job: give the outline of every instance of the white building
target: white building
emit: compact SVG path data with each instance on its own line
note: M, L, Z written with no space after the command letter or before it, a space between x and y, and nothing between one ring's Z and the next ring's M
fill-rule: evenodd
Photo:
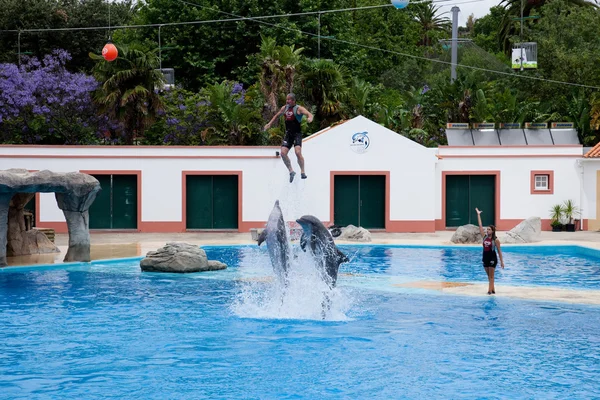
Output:
M293 166L298 173L292 183L279 155L280 147L72 146L0 146L0 169L23 168L33 171L47 169L58 172L79 171L94 175L99 179L103 188L90 210L90 229L136 230L142 232L181 232L199 229L247 231L263 227L276 199L280 200L286 220L292 221L304 214L314 214L326 224L359 225L369 229L393 232L432 232L477 222L474 207L482 208L484 224L495 223L499 230L508 230L525 218L538 215L543 221L543 229L550 229L550 208L571 198L582 211L583 229L600 229L600 219L596 201L600 180L600 159L590 158L600 152L600 147L588 157L583 157L583 147L578 144L547 144L525 137L526 144L504 144L519 142L514 131L456 130L448 133L452 143L467 138L467 145L426 148L363 117L357 117L304 138L303 149L308 179L302 180L293 150L289 153ZM35 226L53 228L58 232L67 232L65 220L51 192L35 195ZM560 132L554 131L552 143L560 143Z

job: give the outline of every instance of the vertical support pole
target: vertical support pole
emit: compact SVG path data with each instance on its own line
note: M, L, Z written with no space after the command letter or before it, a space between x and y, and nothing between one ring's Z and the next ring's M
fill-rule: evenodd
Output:
M452 16L452 38L451 61L451 84L455 81L456 77L457 53L457 47L458 25L458 13L460 10L457 6L453 6L451 10L453 15Z
M21 63L21 31L19 31L18 34L18 64L20 67Z
M321 13L319 13L318 16L318 59L320 59L320 51L321 47L320 44L320 40L321 34L320 36L321 24Z
M523 10L524 6L523 4L523 0L521 0L521 8L520 35L520 43L521 41L520 48L520 71L523 71Z
M158 30L158 36L159 54L159 67L162 73L162 62L161 43L161 31L162 25L159 25Z

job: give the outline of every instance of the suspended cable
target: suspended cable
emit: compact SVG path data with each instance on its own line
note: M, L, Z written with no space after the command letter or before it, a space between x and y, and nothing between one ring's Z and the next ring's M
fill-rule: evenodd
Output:
M454 65L450 62L439 60L431 59L424 57L376 47L336 38L329 36L322 36L312 33L263 21L261 19L280 18L307 15L314 15L333 12L349 11L380 8L392 6L392 4L369 6L352 8L328 10L276 15L249 17L245 17L200 5L183 0L177 0L196 7L208 9L226 15L234 16L236 18L206 20L182 22L159 23L153 24L92 27L58 28L46 28L15 30L0 30L0 33L10 32L14 33L33 32L62 31L96 30L103 29L134 29L152 27L159 27L189 25L197 25L224 22L254 21L258 23L323 39L368 49L402 56L419 60L449 65ZM520 75L512 73L471 66L463 65L457 62L455 65L458 67L520 78L592 89L600 90L600 87L582 84L561 81L525 75ZM438 0L434 1L426 0L415 2L409 4L434 3L450 1L452 0ZM471 0L463 3L453 3L460 4L478 2L485 0Z

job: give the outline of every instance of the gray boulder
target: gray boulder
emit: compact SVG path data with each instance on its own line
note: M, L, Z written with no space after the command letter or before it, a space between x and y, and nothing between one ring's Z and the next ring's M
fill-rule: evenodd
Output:
M466 244L479 243L483 240L478 226L472 224L468 224L459 227L455 232L451 238L451 242L454 243Z
M209 261L204 250L200 249L198 246L185 243L171 242L156 251L149 251L145 258L140 261L140 266L142 271L151 272L186 273L201 272L225 269L228 266L218 261Z
M541 233L541 218L537 217L532 217L523 221L508 232L500 239L502 243L531 243L540 241Z
M362 242L371 242L371 233L366 229L361 227L357 227L353 225L349 225L346 227L341 228L341 234L336 238L339 240L353 241Z

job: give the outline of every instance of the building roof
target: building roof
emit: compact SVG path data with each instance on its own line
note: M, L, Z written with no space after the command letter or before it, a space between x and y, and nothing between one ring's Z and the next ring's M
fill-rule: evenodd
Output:
M600 143L598 143L590 150L583 156L586 158L600 158Z

